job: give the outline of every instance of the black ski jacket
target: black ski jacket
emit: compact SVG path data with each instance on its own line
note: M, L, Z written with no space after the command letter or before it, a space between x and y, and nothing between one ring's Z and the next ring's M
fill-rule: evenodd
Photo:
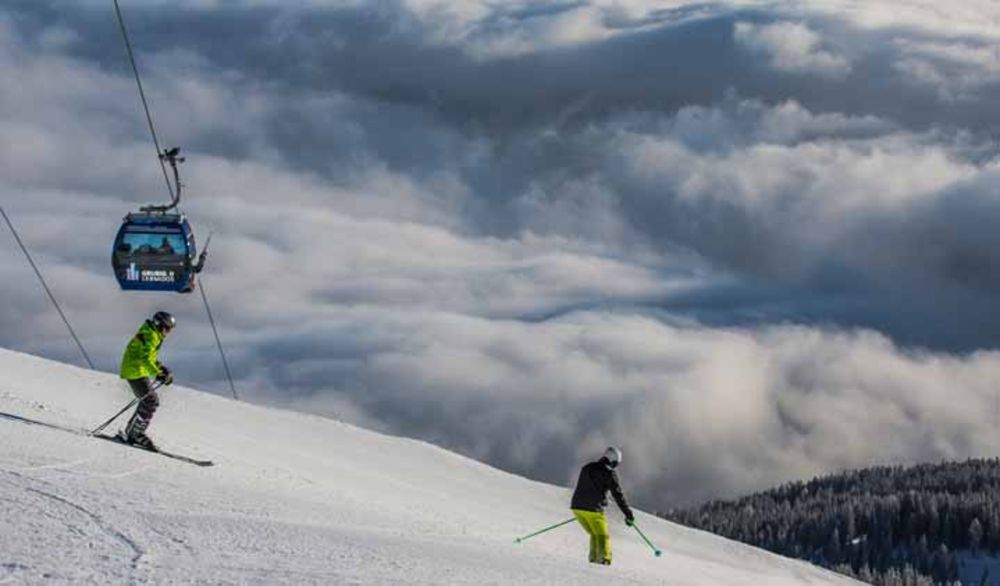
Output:
M606 458L601 458L600 460L586 464L581 470L577 484L571 500L571 509L576 509L597 512L603 512L608 503L607 498L607 492L610 491L617 504L626 518L633 518L633 514L622 491L617 473Z

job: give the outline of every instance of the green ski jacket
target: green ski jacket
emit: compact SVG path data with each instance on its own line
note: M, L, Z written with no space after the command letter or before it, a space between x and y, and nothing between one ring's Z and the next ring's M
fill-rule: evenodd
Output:
M158 352L163 340L163 336L148 319L140 328L136 334L127 345L122 361L120 373L121 378L130 380L155 377L162 371L158 359Z

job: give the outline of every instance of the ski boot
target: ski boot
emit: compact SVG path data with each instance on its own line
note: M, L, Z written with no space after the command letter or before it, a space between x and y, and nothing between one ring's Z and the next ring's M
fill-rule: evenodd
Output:
M118 436L121 440L130 445L153 452L158 451L158 449L150 438L143 432L135 433L131 435L127 435L123 432L119 432Z

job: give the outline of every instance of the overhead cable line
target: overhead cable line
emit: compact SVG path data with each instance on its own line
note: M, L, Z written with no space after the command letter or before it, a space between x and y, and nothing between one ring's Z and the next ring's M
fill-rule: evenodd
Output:
M0 207L0 212L18 244L42 285L49 298L56 309L58 313L91 370L96 370L95 366L89 355L71 325L57 300L20 237L9 217L2 207Z
M175 200L174 189L170 181L163 155L155 129L151 113L141 80L141 79L118 0L113 0L118 23L126 49L127 54L136 82L150 132L161 168L171 200Z
M202 278L198 286L209 320L222 361L228 381L234 399L239 399L234 383L230 367L223 348L204 286L204 281Z

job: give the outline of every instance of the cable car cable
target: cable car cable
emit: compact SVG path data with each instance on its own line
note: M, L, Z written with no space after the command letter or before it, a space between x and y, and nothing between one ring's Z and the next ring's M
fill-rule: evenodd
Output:
M213 332L215 339L223 364L232 394L235 400L239 400L228 361L223 348L207 296L204 285L204 280L202 280L198 287L202 297L204 304Z
M157 155L171 200L171 205L165 209L176 207L179 202L179 181L178 184L178 192L175 197L174 189L170 182L163 156L167 153L161 149L155 129L151 113L142 83L118 0L113 0L116 16L125 46L128 58L132 68L149 128Z
M31 256L10 219L4 209L0 205L0 212L18 244L41 283L49 298L59 314L88 365L92 370L96 370L95 366L89 355L71 325L40 271Z

